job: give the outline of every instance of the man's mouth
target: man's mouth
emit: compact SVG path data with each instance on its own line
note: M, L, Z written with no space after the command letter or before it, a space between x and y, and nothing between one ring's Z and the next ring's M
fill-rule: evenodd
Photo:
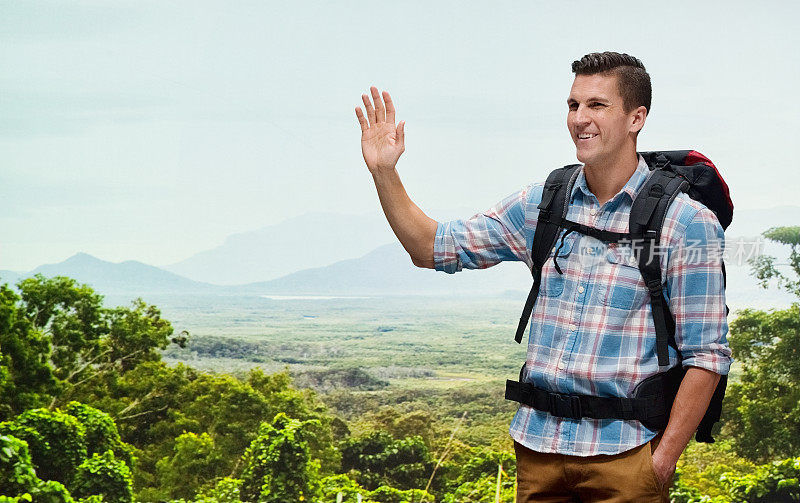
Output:
M597 134L585 133L583 133L578 135L578 139L581 140L588 140L598 136Z

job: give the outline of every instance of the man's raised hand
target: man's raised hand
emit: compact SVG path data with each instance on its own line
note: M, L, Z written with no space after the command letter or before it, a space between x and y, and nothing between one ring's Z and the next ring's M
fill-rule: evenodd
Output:
M373 86L370 89L372 97L372 102L367 94L363 94L362 98L366 111L366 118L360 107L354 108L362 131L361 142L363 156L370 172L374 174L379 171L390 170L394 168L400 156L404 151L404 120L395 127L395 109L388 91L383 91L383 98L379 93L377 88Z

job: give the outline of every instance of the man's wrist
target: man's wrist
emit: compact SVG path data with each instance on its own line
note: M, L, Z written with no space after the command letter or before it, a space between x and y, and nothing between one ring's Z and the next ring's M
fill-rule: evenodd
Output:
M369 170L376 184L379 183L385 183L389 181L399 177L395 166L384 168L377 168L374 170Z

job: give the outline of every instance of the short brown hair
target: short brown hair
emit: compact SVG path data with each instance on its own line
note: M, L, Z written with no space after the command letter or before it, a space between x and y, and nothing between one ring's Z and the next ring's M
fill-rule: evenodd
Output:
M572 70L576 75L591 75L601 73L610 73L617 76L619 92L623 99L623 103L626 113L640 106L644 106L649 114L651 103L652 93L650 77L641 61L634 57L624 53L606 51L601 53L591 53L572 63Z

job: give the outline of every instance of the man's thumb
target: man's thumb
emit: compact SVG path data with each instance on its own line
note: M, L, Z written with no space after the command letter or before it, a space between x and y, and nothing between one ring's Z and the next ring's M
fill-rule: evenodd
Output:
M404 127L405 125L405 121L400 121L397 128L397 140L400 145L404 147L404 143L405 131Z

